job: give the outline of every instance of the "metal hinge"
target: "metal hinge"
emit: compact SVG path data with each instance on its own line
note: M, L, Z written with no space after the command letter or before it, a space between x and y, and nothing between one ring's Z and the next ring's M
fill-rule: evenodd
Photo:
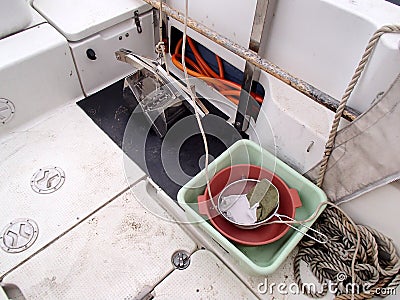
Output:
M142 29L141 24L139 17L139 11L137 10L135 11L134 12L134 18L137 29L137 31L139 34L142 33Z

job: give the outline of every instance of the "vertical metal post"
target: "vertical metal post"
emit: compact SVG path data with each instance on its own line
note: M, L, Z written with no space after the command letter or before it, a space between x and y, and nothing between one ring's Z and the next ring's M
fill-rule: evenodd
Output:
M153 27L154 45L155 45L160 41L159 30L159 10L155 8L152 9L153 19Z
M249 125L250 119L252 117L256 120L259 113L260 107L253 99L252 101L250 95L255 81L258 81L260 76L260 69L247 61L246 62L242 84L242 89L240 94L238 107L235 120L235 127L239 132L243 132L247 130ZM256 7L249 45L249 49L257 53L258 55L265 50L265 41L269 30L276 4L276 0L257 0Z

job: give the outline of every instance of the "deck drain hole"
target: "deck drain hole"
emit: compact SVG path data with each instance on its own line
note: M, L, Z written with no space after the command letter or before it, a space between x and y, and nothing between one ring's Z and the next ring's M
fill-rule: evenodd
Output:
M38 234L38 228L37 223L30 219L24 219L20 218L22 219L17 219L9 223L4 229L0 237L0 246L5 252L10 253L16 253L21 252L27 249L36 241Z
M57 167L47 167L38 170L33 176L31 180L31 186L34 191L41 194L46 194L54 192L60 188L64 184L65 180L65 174L63 170Z
M190 254L187 252L183 250L178 250L173 254L171 259L172 263L176 269L182 270L187 268L189 266L190 262Z
M11 101L4 98L0 98L0 125L1 125L5 124L11 120L15 112L15 107L13 103Z

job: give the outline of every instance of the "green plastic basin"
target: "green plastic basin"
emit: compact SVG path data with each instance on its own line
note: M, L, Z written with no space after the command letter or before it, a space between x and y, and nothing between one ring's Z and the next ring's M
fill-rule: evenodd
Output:
M204 169L179 190L177 198L179 203L185 211L189 220L194 223L207 233L227 251L244 270L252 274L265 275L275 272L303 237L302 233L291 229L280 239L272 243L260 246L246 246L230 241L219 232L207 221L205 216L200 215L198 211L197 198L199 195L204 194L206 184L205 175ZM252 141L246 140L240 140L231 146L211 163L209 167L209 174L210 178L220 170L232 165L241 164L248 164L257 165L263 168L268 169L277 174L280 178L284 180L289 187L297 190L303 205L296 209L295 220L301 220L310 217L315 211L318 205L327 199L325 193L317 186L280 160L270 153ZM315 220L305 223L306 226L311 226ZM302 232L306 232L307 228L299 227Z

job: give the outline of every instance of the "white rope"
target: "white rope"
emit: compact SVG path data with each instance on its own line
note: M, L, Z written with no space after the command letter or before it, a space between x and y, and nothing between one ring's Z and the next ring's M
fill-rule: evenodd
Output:
M340 121L348 100L358 81L373 51L381 36L386 33L400 33L400 25L386 25L377 30L369 41L367 46L362 57L348 86L344 94L335 114L334 119L329 136L328 140L326 144L324 154L317 179L317 184L320 188L322 186L324 178L327 168L329 159L331 155L337 133Z
M186 43L187 36L188 6L188 0L185 0L185 10L184 29L183 33L182 54L182 60L183 72L184 72L187 89L192 100L196 119L200 130L204 145L205 153L205 167L206 187L211 203L214 205L212 198L212 194L211 192L208 168L209 162L209 153L208 144L204 129L202 125L196 102L196 97L191 87L189 80L185 61L185 57Z

